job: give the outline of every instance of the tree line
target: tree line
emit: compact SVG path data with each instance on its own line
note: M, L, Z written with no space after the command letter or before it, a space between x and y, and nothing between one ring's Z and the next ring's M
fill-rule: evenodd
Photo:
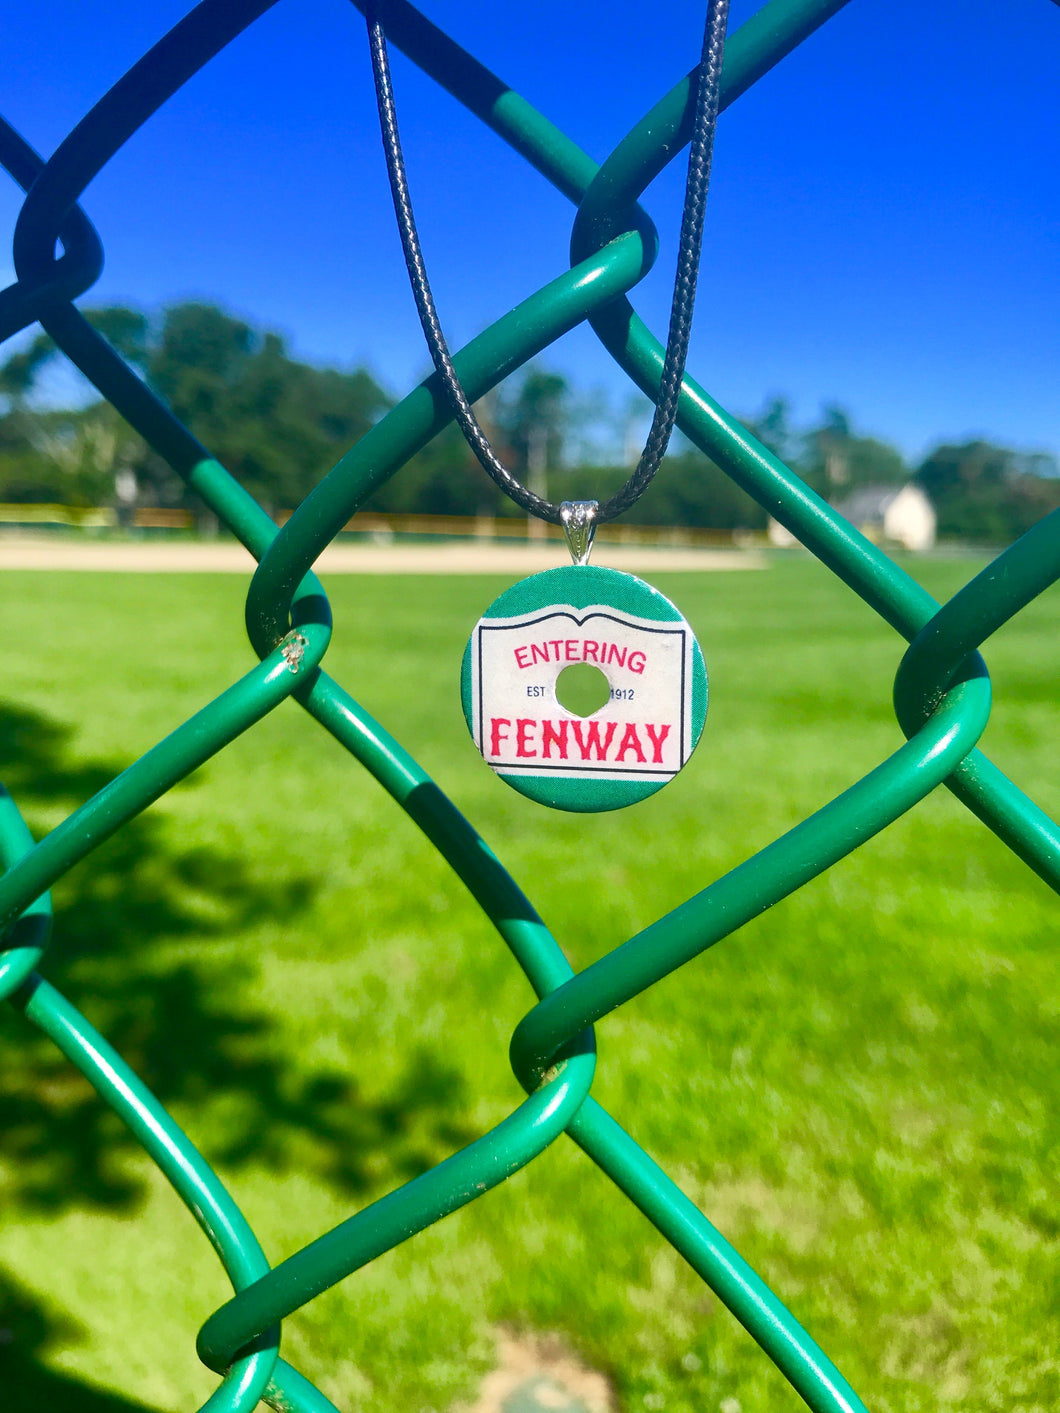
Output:
M292 357L283 339L209 304L185 301L152 316L120 305L86 311L86 316L205 445L272 512L291 509L393 403L368 371L315 366ZM857 432L843 409L827 405L813 426L796 428L784 399L773 399L744 425L833 504L862 487L919 483L935 505L940 536L992 543L1007 543L1060 504L1060 468L1052 455L1023 453L980 440L940 444L917 466L909 466L895 446ZM105 401L93 400L60 407L40 395L59 351L44 333L0 365L0 501L93 505L185 507L201 515L196 497ZM627 477L629 466L593 447L592 428L602 420L602 408L586 404L560 374L532 367L480 402L476 411L499 452L524 483L553 499L607 498ZM451 424L372 497L366 509L419 514L517 516L521 513L482 471L457 429ZM756 530L766 527L766 513L702 453L686 444L670 452L658 476L627 519L639 524ZM636 455L635 437L627 435L629 464Z

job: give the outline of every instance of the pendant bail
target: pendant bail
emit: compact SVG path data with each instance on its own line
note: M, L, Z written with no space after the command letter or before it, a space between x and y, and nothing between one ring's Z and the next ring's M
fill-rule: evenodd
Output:
M596 531L598 502L594 500L563 501L558 509L574 565L583 566L588 564Z

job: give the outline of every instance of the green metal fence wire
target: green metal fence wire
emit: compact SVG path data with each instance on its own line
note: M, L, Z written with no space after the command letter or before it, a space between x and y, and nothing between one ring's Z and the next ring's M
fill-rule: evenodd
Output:
M262 1401L293 1413L320 1413L335 1406L278 1354L282 1319L383 1253L503 1181L566 1132L649 1219L727 1306L816 1413L852 1413L865 1407L826 1355L698 1208L592 1097L595 1023L835 863L944 784L1050 886L1060 889L1060 829L975 748L990 713L990 682L977 647L1060 575L1060 511L1040 522L941 608L877 547L869 543L686 375L677 419L682 431L910 643L895 680L894 703L907 743L814 815L576 976L530 903L490 849L404 748L322 669L331 633L328 602L310 567L370 494L446 424L450 413L434 376L412 391L326 475L281 529L171 414L81 315L73 303L100 275L103 248L78 202L88 183L161 104L275 0L204 0L127 73L45 161L0 120L0 161L27 193L14 234L15 283L0 293L0 341L36 322L259 560L246 597L246 626L261 662L35 843L9 794L0 788L0 994L51 1039L122 1119L179 1194L217 1252L236 1291L199 1332L198 1354L222 1379L203 1409L243 1413ZM435 1167L354 1215L272 1269L232 1196L169 1114L101 1035L39 972L50 935L49 887L98 845L289 697L298 702L378 780L447 861L493 924L540 999L513 1033L510 1060L528 1097L503 1122ZM599 166L536 110L403 0L382 5L389 40L514 148L575 205L570 267L454 355L459 376L473 401L583 320L588 322L619 365L649 398L657 394L663 349L625 297L652 266L658 242L639 195L689 139L691 74L674 86ZM847 0L771 0L728 39L722 83L724 109L840 9Z

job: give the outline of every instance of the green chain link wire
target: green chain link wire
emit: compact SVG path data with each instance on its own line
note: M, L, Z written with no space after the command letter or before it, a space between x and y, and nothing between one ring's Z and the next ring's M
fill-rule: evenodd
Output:
M643 1212L736 1316L815 1413L864 1413L864 1405L819 1347L723 1236L589 1093L595 1070L594 1023L828 868L944 784L1048 884L1060 891L1060 829L975 748L990 713L990 682L978 646L1060 576L1060 511L1040 522L942 607L805 485L686 375L677 418L681 430L911 644L896 673L894 700L907 743L820 811L581 973L573 974L558 945L496 856L411 756L321 666L331 636L328 603L310 567L366 498L450 420L435 376L411 392L333 468L281 529L163 406L77 311L72 302L92 286L103 266L99 238L76 202L91 179L167 98L275 0L204 0L97 103L46 163L0 119L0 161L27 193L13 240L17 282L0 293L0 342L38 320L68 357L260 561L245 602L247 630L261 662L35 844L10 796L0 785L0 994L52 1039L125 1123L174 1187L216 1250L237 1293L202 1326L197 1346L204 1363L224 1376L203 1410L245 1413L262 1401L289 1413L336 1413L329 1399L278 1355L280 1321L318 1294L519 1170L565 1132ZM272 1269L238 1206L186 1135L102 1036L37 970L51 934L48 888L81 858L290 696L367 768L431 841L493 923L540 999L513 1034L510 1059L528 1098L502 1122L452 1157L354 1215ZM472 402L584 320L632 380L652 399L657 395L664 351L625 297L653 265L658 241L639 195L690 138L689 78L670 91L599 166L522 98L403 0L381 6L389 40L496 132L575 204L570 267L458 352L454 364ZM836 12L847 0L771 0L728 39L720 104L724 109Z

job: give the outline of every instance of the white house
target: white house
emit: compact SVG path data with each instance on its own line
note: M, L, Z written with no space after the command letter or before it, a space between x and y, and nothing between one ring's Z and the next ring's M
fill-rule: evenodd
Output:
M834 508L869 539L875 542L891 542L913 551L925 551L934 547L936 536L936 515L930 500L920 487L911 481L902 486L866 486L855 490L848 496L836 502ZM778 547L789 547L797 542L787 529L771 518L768 528L769 541Z

